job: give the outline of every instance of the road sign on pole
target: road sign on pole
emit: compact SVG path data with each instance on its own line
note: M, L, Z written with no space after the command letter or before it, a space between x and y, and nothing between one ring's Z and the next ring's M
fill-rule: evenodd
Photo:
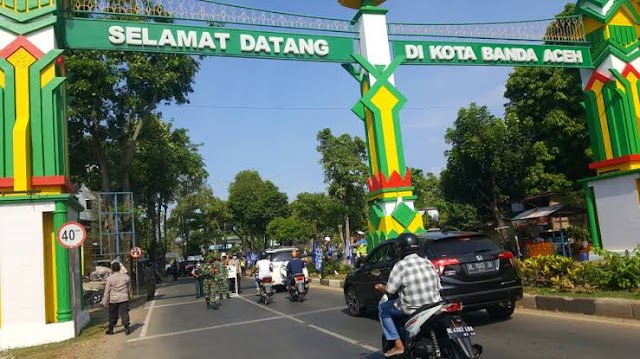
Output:
M59 229L57 233L57 239L60 244L64 247L70 249L76 248L82 246L87 236L86 228L81 224L77 222L73 221L69 221L62 225Z
M137 247L135 247L131 249L130 254L132 258L137 259L141 256L142 252L141 248Z
M142 252L141 248L137 247L133 247L130 251L130 256L135 259L135 265L136 285L136 295L139 295L139 275L138 260L142 254Z

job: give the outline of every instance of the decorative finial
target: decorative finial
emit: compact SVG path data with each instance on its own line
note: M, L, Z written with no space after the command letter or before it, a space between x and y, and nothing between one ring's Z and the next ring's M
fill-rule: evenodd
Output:
M339 3L344 6L349 8L358 10L359 9L366 6L377 6L385 2L387 0L338 0Z

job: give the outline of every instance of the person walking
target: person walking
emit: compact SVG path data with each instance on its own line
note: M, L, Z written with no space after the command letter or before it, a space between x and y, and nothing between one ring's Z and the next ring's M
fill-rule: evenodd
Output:
M104 307L108 309L109 315L108 329L106 332L107 335L114 335L113 329L117 323L119 317L124 327L124 331L126 335L130 334L129 302L131 298L131 280L128 274L121 272L121 266L119 262L115 262L111 265L112 273L107 279L102 303Z
M229 278L227 267L224 263L216 258L213 264L213 295L216 300L215 303L216 304L213 309L218 309L219 305L219 301L223 298L229 298L229 284L228 276Z
M207 305L207 309L212 309L212 297L214 289L214 254L209 254L207 258L207 262L202 266L203 287L205 299Z

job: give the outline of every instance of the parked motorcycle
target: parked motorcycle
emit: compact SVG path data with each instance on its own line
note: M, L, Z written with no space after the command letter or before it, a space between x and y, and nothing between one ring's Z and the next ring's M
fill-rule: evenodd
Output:
M264 305L268 305L274 293L272 278L270 277L266 277L261 280L259 284L260 288L260 302L266 304Z
M460 316L462 309L461 303L444 301L424 306L410 316L395 321L405 348L405 353L397 357L409 358L438 359L478 359L482 353L482 346L472 343L471 337L476 335L474 329L465 323ZM383 333L382 338L383 352L390 350L393 346L393 341L388 341ZM380 302L388 300L386 294Z
M301 302L304 301L305 297L308 293L309 289L309 283L306 276L302 272L297 274L293 275L293 280L289 284L288 291L291 297L291 301L297 301Z

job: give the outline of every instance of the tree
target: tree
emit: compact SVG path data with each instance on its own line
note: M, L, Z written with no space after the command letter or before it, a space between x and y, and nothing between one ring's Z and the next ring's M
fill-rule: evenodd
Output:
M229 187L229 192L228 203L230 212L239 225L235 232L242 238L244 248L247 239L251 240L254 248L264 247L265 242L252 241L257 238L263 238L266 242L267 226L275 217L287 217L289 212L287 195L283 193L270 181L263 181L257 171L246 170L238 173Z
M282 245L295 245L302 241L304 241L311 237L315 232L313 224L306 220L293 215L285 218L281 217L277 217L270 222L267 228L267 234L269 238L275 240Z
M69 72L67 91L71 99L69 109L70 133L70 148L84 151L76 151L72 153L72 173L79 181L95 182L95 175L88 179L87 169L95 165L100 169L100 186L105 192L114 188L131 191L131 163L135 148L144 126L159 116L157 108L160 103L170 103L183 104L188 102L187 95L193 91L192 84L200 63L192 56L144 53L85 51L69 51L65 58L65 63ZM94 158L89 158L86 154L92 154Z
M317 149L322 157L321 162L324 171L325 181L328 185L328 194L342 205L340 213L344 219L346 235L348 239L351 224L357 228L364 228L366 221L366 200L365 189L368 173L366 146L365 142L357 136L352 137L346 133L336 138L329 129L323 129L316 135L319 143Z
M507 82L505 96L509 101L506 105L507 115L517 120L513 123L522 136L518 146L533 154L525 165L528 169L524 182L524 190L527 196L547 192L563 192L576 186L576 181L589 176L588 165L591 155L585 117L585 112L581 104L584 99L579 69L520 67L511 73ZM567 4L564 10L559 16L566 16L575 14L575 4Z
M514 137L506 122L491 115L485 106L480 107L473 103L467 108L462 108L459 112L453 128L448 129L446 135L446 142L451 145L451 149L446 152L447 160L447 165L441 177L444 194L446 198L455 202L470 204L481 210L480 215L489 215L494 219L498 227L504 227L503 212L503 207L507 205L511 196L520 196L522 184L516 181L522 170L521 166L524 155L513 146ZM506 235L505 231L501 231L503 239Z
M313 230L312 234L316 237L333 234L336 232L336 225L341 222L340 209L339 211L340 204L334 199L323 193L300 193L290 206L293 215L308 224Z
M414 193L417 197L415 203L415 207L420 210L430 208L434 208L438 209L440 217L440 226L444 228L450 228L458 230L468 229L473 227L478 224L477 216L477 212L472 205L449 201L444 198L441 181L435 174L429 172L425 174L421 169L411 168L411 176L414 188Z

